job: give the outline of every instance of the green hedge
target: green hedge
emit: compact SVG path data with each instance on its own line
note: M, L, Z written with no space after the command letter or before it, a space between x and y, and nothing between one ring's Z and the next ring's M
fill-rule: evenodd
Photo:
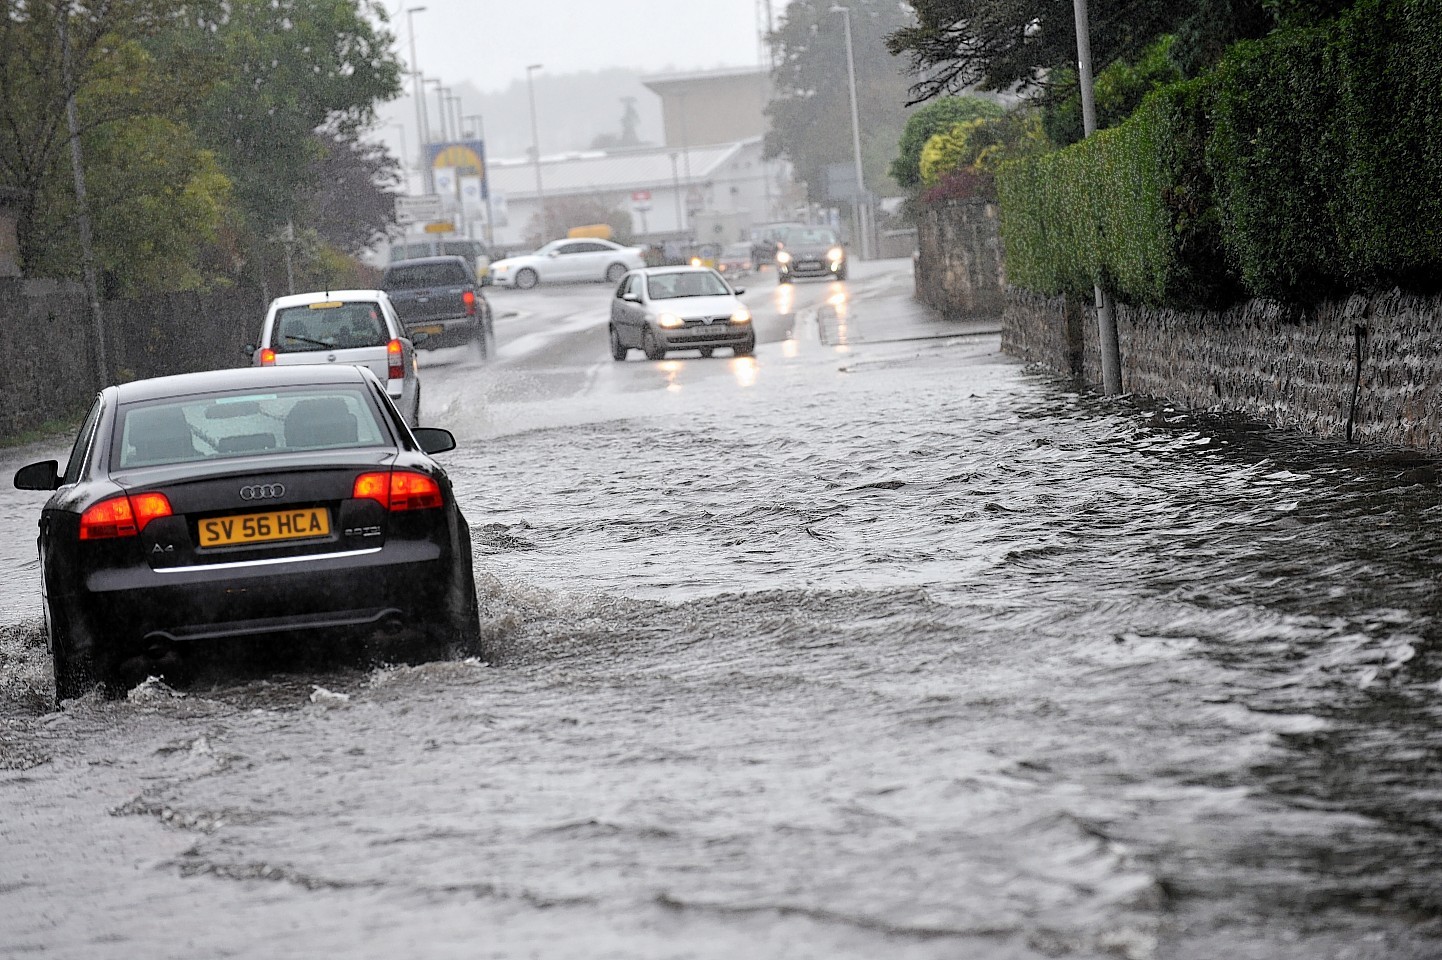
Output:
M1442 285L1442 0L1364 0L1347 16L1323 27L1291 28L1234 48L1211 75L1156 90L1126 123L1059 152L1005 166L998 178L1009 279L1037 291L1089 296L1093 282L1102 281L1123 300L1162 305L1213 306L1245 294L1306 301L1342 290L1397 284L1428 290Z
M1169 86L1150 95L1130 121L1064 150L1006 165L997 178L1009 282L1051 294L1087 296L1098 279L1126 300L1157 304L1213 304L1235 294L1235 286L1221 256L1220 227L1203 152L1205 137L1203 87L1194 81Z

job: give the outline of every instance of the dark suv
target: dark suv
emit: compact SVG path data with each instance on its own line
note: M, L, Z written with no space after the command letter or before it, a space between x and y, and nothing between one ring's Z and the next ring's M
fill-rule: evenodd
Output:
M465 259L458 256L435 256L391 262L385 269L381 282L408 333L426 333L423 349L470 345L482 359L489 356L494 343L493 321L490 306Z

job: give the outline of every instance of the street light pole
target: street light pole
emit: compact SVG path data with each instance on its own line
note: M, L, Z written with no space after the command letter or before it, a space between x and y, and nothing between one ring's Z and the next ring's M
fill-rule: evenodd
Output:
M869 220L865 204L866 194L864 182L859 126L859 114L855 73L850 11L848 7L836 5L830 8L831 13L842 13L844 22L852 127L855 174L857 193L854 206L858 230L861 234L862 260L871 259Z
M398 132L400 141L400 154L402 158L402 167L405 178L405 192L409 195L411 188L411 183L406 131L404 125L399 123L393 123L389 125Z
M673 189L675 204L675 211L676 229L679 234L684 231L684 223L682 213L682 203L680 181L677 164L678 158L678 152L672 151L670 157L673 173Z
M418 147L417 168L421 175L422 193L430 193L429 179L426 173L425 155L425 145L429 139L426 127L421 78L416 54L415 35L413 14L427 10L424 5L407 8L407 19L410 44L413 91L416 106Z
M534 91L533 76L535 71L543 68L543 64L533 64L526 67L528 91L533 139L533 156L534 172L540 215L541 242L545 243L548 233L546 202L543 188L536 105Z
M1108 396L1122 393L1118 336L1112 298L1098 281L1094 286L1103 377L1103 390ZM1086 0L1074 0L1074 9L1078 54L1078 70L1085 136L1090 137L1096 132L1096 114L1094 100L1087 4Z
M481 143L481 181L485 204L486 213L485 230L485 238L488 247L494 245L493 210L489 188L488 173L488 151L486 146L483 115L466 115L462 118L474 121L473 136Z

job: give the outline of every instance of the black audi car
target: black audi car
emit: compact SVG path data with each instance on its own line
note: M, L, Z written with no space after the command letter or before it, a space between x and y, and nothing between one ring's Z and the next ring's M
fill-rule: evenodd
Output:
M360 367L307 365L223 370L136 381L100 392L62 469L54 459L25 466L14 477L20 489L54 490L41 512L39 538L44 604L58 700L84 694L100 683L113 694L148 676L183 672L189 657L213 645L275 639L301 645L332 635L419 640L428 651L479 653L479 622L468 525L457 504L446 472L429 455L455 447L449 431L408 427L373 374Z

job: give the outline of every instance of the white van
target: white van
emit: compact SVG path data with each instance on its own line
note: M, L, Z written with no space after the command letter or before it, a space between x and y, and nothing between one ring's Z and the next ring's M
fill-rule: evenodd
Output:
M411 237L391 243L388 255L388 262L438 256L461 256L473 265L478 282L483 286L491 285L489 251L481 240L469 238L436 236L423 238Z

